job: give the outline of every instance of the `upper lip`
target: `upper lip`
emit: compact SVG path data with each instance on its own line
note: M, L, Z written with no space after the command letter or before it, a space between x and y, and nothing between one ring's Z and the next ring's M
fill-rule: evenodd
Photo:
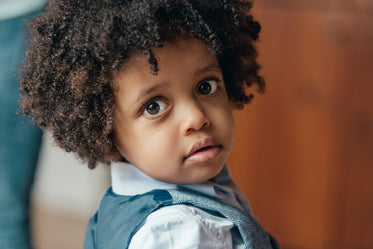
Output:
M197 151L203 148L209 147L213 147L218 146L214 139L210 138L205 138L207 139L198 140L200 141L195 142L187 155L184 159L188 158L190 156L196 152Z

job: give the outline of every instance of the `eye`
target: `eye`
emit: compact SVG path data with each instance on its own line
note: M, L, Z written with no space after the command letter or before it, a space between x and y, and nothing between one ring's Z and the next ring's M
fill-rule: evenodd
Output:
M200 85L198 87L198 94L204 95L208 95L216 93L217 89L218 91L217 80L212 79L210 80L206 80L200 83Z
M167 103L161 100L153 100L155 101L151 101L144 105L144 109L143 113L146 115L150 116L154 116L159 114L163 112L167 107Z

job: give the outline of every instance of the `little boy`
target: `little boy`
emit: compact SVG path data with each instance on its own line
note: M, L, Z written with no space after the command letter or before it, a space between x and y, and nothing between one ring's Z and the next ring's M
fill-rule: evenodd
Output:
M246 87L256 84L263 90L265 84L258 73L259 66L256 61L256 51L253 44L258 37L260 26L248 13L251 3L236 1L192 1L188 0L132 1L56 1L50 3L46 12L29 25L34 35L27 62L22 71L21 91L25 94L22 104L24 112L33 116L40 126L50 130L58 144L66 150L75 152L93 168L97 162L111 163L112 187L105 193L98 210L89 222L84 248L279 248L275 240L261 228L252 216L248 203L230 178L225 162L232 149L235 132L231 108L240 107L251 100L252 95L246 95Z

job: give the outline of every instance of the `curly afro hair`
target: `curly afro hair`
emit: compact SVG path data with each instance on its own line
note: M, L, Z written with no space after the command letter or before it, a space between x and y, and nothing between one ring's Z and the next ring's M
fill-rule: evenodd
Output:
M26 54L26 64L21 70L20 90L23 94L21 101L22 112L32 116L38 125L51 131L56 143L67 151L76 153L87 163L90 168L94 168L97 162L107 162L120 159L120 155L114 143L113 123L115 90L113 84L113 77L127 59L136 53L143 53L148 57L150 73L157 74L158 69L157 61L152 52L152 48L164 46L165 41L174 40L186 33L205 42L217 57L221 67L229 98L234 107L241 108L253 98L253 94L246 89L255 83L258 92L264 92L264 81L258 73L260 67L256 60L257 52L254 43L258 38L260 26L249 13L252 6L251 2L230 0L53 0L48 5L45 12L29 23L32 38L30 46Z

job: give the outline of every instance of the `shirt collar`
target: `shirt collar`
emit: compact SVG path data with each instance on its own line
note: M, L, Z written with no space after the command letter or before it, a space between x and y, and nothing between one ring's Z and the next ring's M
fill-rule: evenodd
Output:
M159 181L149 176L131 164L123 162L111 162L111 168L112 188L115 194L131 196L143 194L155 189L174 190L178 188L178 185ZM249 213L251 213L250 207L246 200L232 180L229 173L228 167L225 165L216 177L214 182L208 181L199 184L183 185L182 186L207 195L217 198L221 201L236 207Z
M136 195L143 194L152 190L156 189L173 190L177 189L178 184L175 184L159 181L149 176L143 172L133 165L128 163L122 162L111 162L111 170L112 186L113 190L116 194L123 195L127 195L131 196ZM214 183L208 181L202 184L182 185L182 186L207 194L211 196L215 196Z

